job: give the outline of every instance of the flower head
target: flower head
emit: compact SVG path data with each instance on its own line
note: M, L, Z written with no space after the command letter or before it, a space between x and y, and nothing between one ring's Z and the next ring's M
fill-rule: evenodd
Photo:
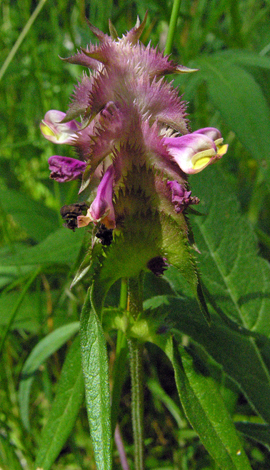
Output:
M54 143L64 143L74 146L79 159L66 157L54 156L49 159L51 177L60 182L81 179L81 193L91 184L92 197L88 202L90 206L86 215L78 215L78 228L91 223L102 224L109 230L123 226L125 218L133 212L142 213L155 206L157 210L172 210L180 217L190 204L197 204L199 199L191 196L186 175L199 172L222 157L227 150L219 131L214 128L204 128L191 133L186 113L186 104L173 86L164 79L166 74L177 73L189 73L195 71L175 63L156 49L139 43L139 39L145 24L146 18L120 38L116 36L115 28L111 27L112 36L107 35L90 25L92 31L100 41L100 45L90 44L86 49L82 49L74 56L64 60L72 64L78 64L89 68L89 74L84 73L75 90L67 113L54 110L47 112L40 126L43 136ZM131 194L133 198L145 201L134 209Z

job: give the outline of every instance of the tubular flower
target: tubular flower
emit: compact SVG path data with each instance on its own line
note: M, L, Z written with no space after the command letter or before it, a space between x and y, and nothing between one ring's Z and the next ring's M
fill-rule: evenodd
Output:
M65 182L74 180L80 177L84 171L86 167L86 163L79 160L67 157L59 156L56 155L49 158L48 162L51 173L50 177L55 180L59 182Z
M72 120L66 123L62 123L62 122L66 116L66 114L60 111L54 110L49 110L45 115L44 119L41 121L40 126L41 131L45 138L54 143L59 144L67 143L72 145L74 137L77 137L77 132L80 126L81 125L74 120Z
M179 213L183 212L190 204L198 204L200 200L196 197L191 197L191 191L187 191L184 186L180 184L176 181L168 181L167 184L171 190L172 194L172 202L175 206L175 210L178 214Z
M87 212L86 216L79 216L77 220L78 220L78 227L82 227L87 225L91 222L97 223L102 221L106 228L111 229L115 229L115 219L114 208L112 202L114 171L113 165L111 165L105 173L98 187L97 191L97 195Z
M169 153L184 172L188 174L192 174L200 172L210 164L221 158L227 151L227 145L222 145L223 141L222 137L215 140L209 136L216 134L220 134L218 130L213 128L205 128L180 137L174 137L164 138L164 143L167 147Z
M134 266L146 266L151 259L171 262L177 258L171 251L177 245L169 246L169 237L164 234L166 230L171 233L181 234L182 239L178 247L182 257L181 270L194 271L194 262L188 269L188 233L190 229L185 218L185 211L190 204L197 204L199 199L191 196L187 179L188 174L197 173L223 156L227 150L219 130L212 128L205 128L191 133L186 112L186 104L171 83L165 80L166 74L179 73L190 73L195 71L175 63L156 49L142 44L139 40L146 22L146 16L142 23L138 21L134 27L119 39L114 27L110 25L111 37L91 25L89 26L101 44L90 45L73 56L64 60L69 63L81 65L89 69L89 73L84 73L75 88L69 108L66 113L54 110L47 112L40 126L44 137L55 143L65 143L74 146L79 160L64 157L54 156L49 159L51 177L60 182L81 178L80 194L84 192L88 210L86 215L78 215L77 224L79 228L92 223L108 230L114 230L114 235L121 234L123 243L129 239L130 246L140 246L139 255L134 256ZM161 267L155 270L162 273L164 263L159 261L155 264ZM145 253L143 241L149 246L149 252ZM129 276L128 272L130 261L123 276Z

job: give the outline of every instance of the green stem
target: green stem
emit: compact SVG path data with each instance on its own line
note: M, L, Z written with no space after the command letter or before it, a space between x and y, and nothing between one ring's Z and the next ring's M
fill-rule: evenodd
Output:
M5 73L8 67L12 61L21 44L37 17L40 12L45 4L47 0L40 0L36 8L27 22L20 34L18 38L5 61L0 70L0 80L1 80Z
M130 338L128 341L130 356L131 385L132 387L132 421L134 441L134 454L135 470L144 470L144 454L143 431L143 402L142 357L143 346L134 338ZM128 292L128 311L135 321L141 313L143 308L142 304L143 300L142 293L142 277L140 276L137 278L133 278L129 279Z
M180 8L181 4L181 0L174 0L171 16L170 21L167 39L165 49L165 51L164 51L166 55L171 53L174 36Z
M119 407L121 395L122 388L126 377L126 367L128 352L127 342L125 334L120 330L118 330L117 335L116 352L116 356L113 371L113 378L112 401L112 410L111 414L112 430L114 433L117 422L119 413ZM122 278L121 283L121 287L119 307L121 311L126 311L127 307L127 279Z

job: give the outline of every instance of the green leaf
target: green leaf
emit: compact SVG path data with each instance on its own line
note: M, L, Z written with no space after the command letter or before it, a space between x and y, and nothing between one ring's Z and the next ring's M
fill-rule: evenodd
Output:
M40 323L45 317L46 295L47 294L33 291L26 293L20 305L16 316L11 325L11 330L18 329L23 329L29 332L36 333L40 327ZM17 292L1 293L0 312L0 327L1 329L11 321L15 306L19 304L21 293Z
M269 185L270 183L269 159L270 137L270 111L265 98L260 87L251 74L239 66L234 64L229 60L221 56L198 57L190 66L196 65L200 70L198 73L201 79L205 80L207 84L210 98L214 105L220 112L222 117L230 129L235 132L241 142L257 160L260 168L264 175ZM195 86L198 84L198 78L190 77L191 82L196 81ZM187 85L192 88L191 84Z
M40 467L44 470L49 470L62 448L71 432L74 425L81 405L84 397L84 383L81 365L81 355L79 338L77 336L69 350L62 369L60 378L57 386L56 395L46 424L43 429L40 441L41 445L39 449L35 463L36 467Z
M270 450L270 426L266 424L253 423L247 422L236 422L235 425L238 431L239 431L245 436L255 441L260 443L265 446Z
M170 327L176 338L181 339L183 333L189 336L207 351L224 370L239 386L251 404L266 422L270 423L270 381L269 372L263 358L259 348L254 339L241 332L241 328L237 330L237 326L235 323L235 329L231 329L215 312L211 312L212 322L210 328L206 323L201 316L196 302L191 299L186 299L167 296L162 296L147 300L144 304L144 308L156 308L160 316L167 314L167 320L166 324ZM164 341L163 335L158 335L154 340L158 339L158 344L161 348Z
M0 466L1 470L22 470L23 467L21 465L17 456L15 452L15 448L14 447L7 438L0 434Z
M228 183L219 170L216 164L192 180L192 186L196 195L200 197L203 210L207 215L203 217L194 217L193 229L196 243L201 253L199 258L202 277L204 283L220 309L229 317L247 329L270 336L270 264L257 255L257 240L252 228L244 216L240 216L239 204L232 192Z
M0 190L0 196L1 206L5 213L12 215L14 219L27 233L33 239L40 242L48 236L59 226L58 218L56 212L29 198L20 192L9 189Z
M166 352L171 360L174 368L176 384L181 402L187 417L191 424L198 434L203 444L214 459L221 469L232 470L251 470L250 466L230 416L212 378L199 362L188 354L186 350L182 348L177 349L172 340L167 343Z
M228 60L238 65L243 66L249 70L252 67L256 67L268 70L270 70L270 58L266 56L262 56L253 52L245 50L230 49L230 50L223 51L213 56L218 60Z
M10 266L15 265L20 266L25 265L29 266L30 265L42 264L46 265L51 264L57 264L72 265L76 260L79 253L84 235L84 230L78 230L74 232L65 228L61 228L49 236L39 244L33 247L21 250L20 253L6 256L1 259L1 264Z
M34 374L45 360L56 351L72 337L79 329L79 322L74 322L61 327L49 334L38 343L34 348L27 359L22 370L22 378L19 387L19 400L21 419L26 429L30 430L29 413L29 400L32 383L34 378Z
M94 451L97 470L111 470L112 466L111 417L110 400L109 377L107 351L105 339L99 319L94 309L90 307L90 300L88 295L83 308L81 320L81 336L82 362L85 381L86 399L87 409L91 435Z
M174 418L180 430L184 427L184 423L183 414L180 409L175 402L165 391L156 380L150 378L150 379L147 380L147 386L153 395L164 404Z

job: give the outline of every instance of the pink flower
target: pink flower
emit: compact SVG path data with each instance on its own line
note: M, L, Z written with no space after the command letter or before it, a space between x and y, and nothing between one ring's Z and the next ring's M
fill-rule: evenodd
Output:
M219 130L212 128L205 128L180 137L174 137L164 138L163 141L166 146L169 153L173 159L179 166L184 173L191 174L198 173L211 164L222 157L227 151L227 145L222 145L223 140L221 136L215 142L213 139L216 135L220 135ZM217 141L219 145L215 145Z
M91 222L97 223L101 222L106 228L111 229L115 229L115 215L112 200L113 191L114 171L113 164L107 170L104 175L98 187L96 197L88 210L86 216L79 216L77 220L79 228L87 225Z
M50 141L57 144L61 144L65 143L70 144L74 144L74 140L77 136L77 132L80 126L81 125L74 120L72 120L66 123L61 122L66 118L66 114L60 111L54 110L49 110L45 115L44 119L41 121L40 126L41 131L45 138Z
M180 213L182 212L191 204L198 204L200 200L196 197L191 197L191 191L187 191L184 186L180 184L176 181L170 181L166 183L168 184L166 185L170 188L172 195L172 203L174 204L176 213Z
M86 163L80 161L72 158L59 156L56 155L49 158L48 162L51 173L50 177L55 180L59 182L63 182L70 181L80 178L86 167Z

